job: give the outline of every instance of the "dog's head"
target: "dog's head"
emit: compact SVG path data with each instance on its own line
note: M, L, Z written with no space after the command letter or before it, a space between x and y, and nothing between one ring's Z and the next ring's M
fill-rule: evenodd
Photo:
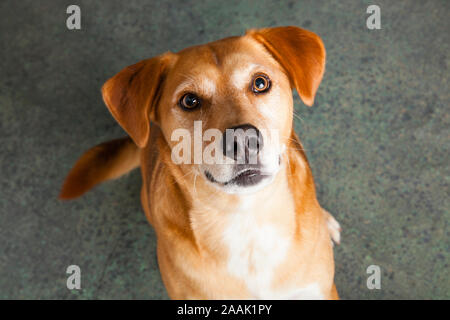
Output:
M245 36L228 38L203 45L191 47L176 53L168 53L129 66L107 81L102 90L105 103L115 118L140 148L147 146L150 133L150 120L159 125L166 141L172 151L172 161L180 165L187 175L191 173L202 176L208 182L229 193L242 193L254 191L270 183L276 175L285 158L283 154L290 143L293 120L292 88L296 89L305 104L311 106L325 69L325 50L321 40L316 34L296 27L278 27L248 31Z

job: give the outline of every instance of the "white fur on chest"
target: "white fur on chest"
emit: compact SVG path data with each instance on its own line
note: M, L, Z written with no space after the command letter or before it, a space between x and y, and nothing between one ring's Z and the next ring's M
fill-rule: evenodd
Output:
M254 213L248 212L233 213L223 235L223 239L228 249L228 260L227 264L228 272L233 275L244 280L250 292L257 298L266 299L272 296L271 291L272 280L274 275L274 271L286 257L286 254L290 245L290 239L279 232L275 227L268 224L257 224L254 218Z
M322 292L318 283L312 283L304 287L296 289L290 290L290 292L286 292L286 293L283 299L290 300L323 300L324 296Z
M293 287L275 290L273 281L278 267L289 258L287 254L292 244L293 239L278 227L268 222L257 222L257 214L264 214L260 212L253 212L248 207L249 211L241 210L231 214L223 234L222 239L228 250L228 254L227 269L230 274L243 280L254 299L323 299L324 297L317 283L312 283L301 288ZM245 209L244 205L241 209Z

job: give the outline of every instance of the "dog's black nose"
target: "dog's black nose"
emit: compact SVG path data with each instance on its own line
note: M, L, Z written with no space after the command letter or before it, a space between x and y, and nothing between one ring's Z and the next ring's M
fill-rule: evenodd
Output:
M224 133L222 138L223 154L227 157L237 161L241 164L257 164L257 156L259 152L263 147L263 138L259 130L251 124L243 124L235 127L227 128Z

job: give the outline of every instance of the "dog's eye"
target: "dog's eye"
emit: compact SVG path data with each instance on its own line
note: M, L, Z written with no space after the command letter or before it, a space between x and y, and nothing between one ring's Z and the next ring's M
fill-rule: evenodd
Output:
M268 91L270 88L271 82L270 84L270 79L265 75L259 74L254 77L252 84L252 91L255 93L262 93Z
M187 110L191 110L196 108L200 106L200 100L196 95L191 93L187 93L180 99L179 104L183 109Z

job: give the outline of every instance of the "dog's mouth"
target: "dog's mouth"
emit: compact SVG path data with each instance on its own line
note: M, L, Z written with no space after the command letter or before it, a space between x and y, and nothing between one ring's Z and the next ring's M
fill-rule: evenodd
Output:
M224 186L233 185L237 186L244 187L252 186L257 184L266 178L267 178L271 175L263 173L260 169L244 169L236 174L233 178L225 182L220 182L215 179L209 171L205 171L205 176L210 182L218 184Z

